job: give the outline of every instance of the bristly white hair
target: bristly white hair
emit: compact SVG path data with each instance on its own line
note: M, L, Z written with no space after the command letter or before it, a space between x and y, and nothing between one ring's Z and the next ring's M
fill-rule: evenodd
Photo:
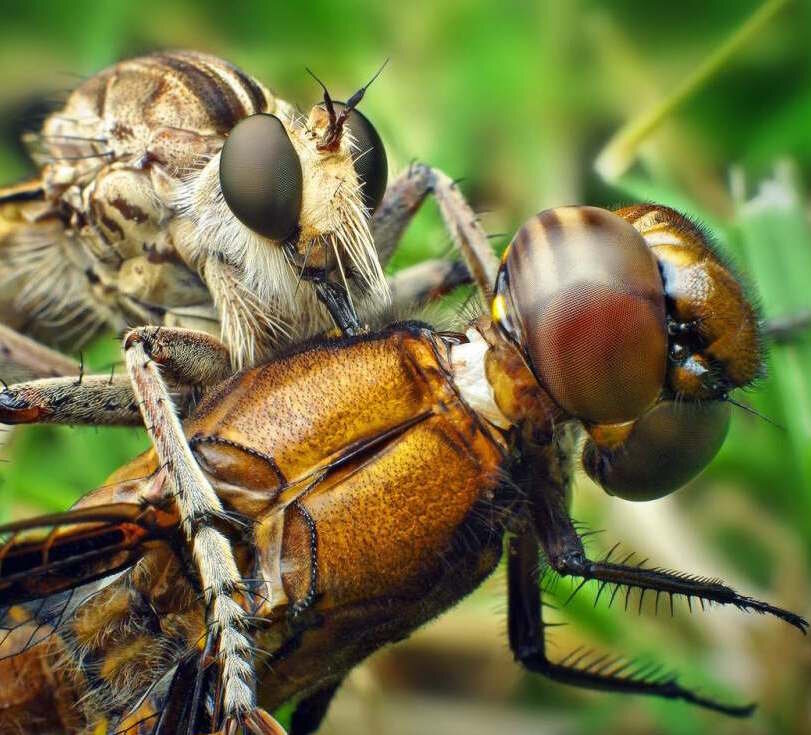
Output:
M250 365L288 340L308 336L331 325L326 313L318 303L311 288L301 287L299 269L289 262L283 248L252 231L234 216L223 197L219 177L220 155L216 153L201 160L180 182L173 205L179 216L191 224L190 231L177 246L183 250L184 257L202 273L220 314L222 337L231 350L235 366ZM335 255L339 271L352 301L375 308L384 307L390 300L389 288L379 260L369 226L370 214L363 201L362 185L352 171L346 172L352 157L358 157L356 140L345 130L344 150L350 152L349 161L324 159L312 143L311 134L293 112L280 110L300 159L304 173L300 222L305 237Z

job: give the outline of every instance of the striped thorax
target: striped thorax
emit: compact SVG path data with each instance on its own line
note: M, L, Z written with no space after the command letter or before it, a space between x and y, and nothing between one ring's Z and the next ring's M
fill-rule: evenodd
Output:
M358 308L386 303L387 288L369 229L369 215L379 202L386 175L385 151L370 122L353 109L327 148L321 144L334 123L323 106L315 106L307 118L236 67L213 56L187 51L172 51L124 61L90 78L72 93L63 108L48 117L41 132L28 140L40 166L45 201L27 213L29 220L63 222L63 232L20 236L5 249L10 275L25 291L18 306L52 324L68 325L66 341L106 323L120 330L131 324L162 323L221 331L236 365L253 362L271 352L277 342L328 326L328 317L310 288L297 288L301 274L318 269L327 278L344 284Z

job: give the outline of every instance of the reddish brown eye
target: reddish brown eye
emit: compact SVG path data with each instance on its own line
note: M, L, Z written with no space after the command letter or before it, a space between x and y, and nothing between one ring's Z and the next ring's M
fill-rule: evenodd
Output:
M722 445L728 430L730 418L730 407L727 402L711 401L696 403L662 401L636 422L626 440L617 447L609 450L599 447L591 438L587 441L583 454L583 464L587 474L609 493L627 500L640 501L656 499L676 490L701 472L709 463Z
M664 295L656 261L640 234L628 223L608 211L591 207L564 207L539 213L519 230L507 251L497 286L497 299L502 296L505 309L515 325L518 339L539 381L563 409L587 423L617 423L637 418L656 400L664 382L667 350Z

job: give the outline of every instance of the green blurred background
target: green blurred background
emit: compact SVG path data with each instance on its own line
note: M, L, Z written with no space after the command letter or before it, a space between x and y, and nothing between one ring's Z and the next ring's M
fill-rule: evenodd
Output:
M188 47L223 55L305 110L319 95L304 66L312 68L339 98L352 92L389 56L391 61L362 104L385 140L393 173L418 157L463 180L462 186L501 249L523 220L539 209L573 202L609 206L648 199L676 206L709 225L724 249L754 283L767 318L811 309L811 233L808 191L811 169L811 2L729 1L572 0L557 2L332 3L98 2L3 2L0 26L0 180L10 182L30 172L16 140L24 125L35 128L45 101L59 100L80 79L121 58L161 48ZM553 654L562 656L580 643L658 661L683 672L682 682L731 701L759 701L755 717L741 723L677 703L576 691L523 674L510 659L505 632L504 574L496 574L474 596L402 644L390 647L355 672L343 687L323 731L327 733L748 733L811 733L811 645L794 630L773 620L719 609L692 613L679 601L674 618L648 596L639 615L634 595L627 614L587 586L566 609L549 614L572 624L553 631ZM729 439L709 471L670 499L637 505L613 499L579 476L573 515L604 532L589 541L594 555L619 542L657 565L721 577L742 590L809 615L811 552L811 341L807 336L771 350L768 377L742 399L782 427L737 410ZM7 518L64 507L147 444L139 431L36 427L13 433L3 451L9 460L1 466L0 512ZM451 252L434 206L429 204L410 230L392 268ZM115 341L105 337L91 348L85 360L100 371L117 359ZM572 589L565 581L556 588L560 600Z

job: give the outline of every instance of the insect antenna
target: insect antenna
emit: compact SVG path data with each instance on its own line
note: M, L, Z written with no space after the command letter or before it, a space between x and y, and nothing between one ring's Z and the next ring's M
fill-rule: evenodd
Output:
M389 62L389 58L386 59L369 81L364 85L349 98L346 103L346 107L342 112L338 123L342 125L348 115L361 101L366 91L371 85L380 75Z
M324 104L329 116L329 124L328 133L336 127L337 117L331 97L326 86L308 67L304 67L307 72L321 87L323 91L323 98Z
M324 103L329 116L329 124L321 140L317 145L318 150L335 150L340 140L345 122L351 113L363 99L366 91L379 76L388 63L390 58L387 58L370 80L359 89L348 99L340 113L336 114L335 107L327 89L323 82L307 67L306 70L322 88Z

